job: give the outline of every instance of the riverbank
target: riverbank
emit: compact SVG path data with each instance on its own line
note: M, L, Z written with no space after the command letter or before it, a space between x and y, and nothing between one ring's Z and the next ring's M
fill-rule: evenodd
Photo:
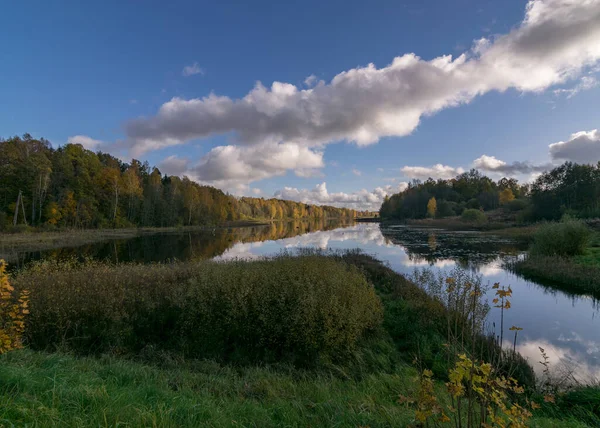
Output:
M578 294L587 294L600 299L600 232L594 232L583 254L569 257L563 256L551 256L530 254L523 259L510 261L506 263L507 268L527 279L570 292Z
M190 226L155 228L93 229L59 229L52 231L39 231L34 229L28 232L12 233L0 233L0 259L10 260L15 253L43 251L61 248L69 248L118 239L128 239L140 236L152 235L164 233L180 233L210 230L217 228L228 228L262 226L269 226L269 222L244 220L227 222L219 226Z
M522 241L530 241L539 226L539 223L522 225L516 225L511 222L506 222L494 221L481 223L464 221L459 217L443 218L411 219L402 224L424 228L441 229L452 231L475 231L491 235L495 235ZM385 224L394 224L394 222L386 221Z
M419 389L418 370L411 365L416 356L438 379L433 386L440 403L449 404L443 381L449 370L445 337L448 327L444 306L412 282L371 257L356 253L324 256L312 251L299 258L282 257L260 262L209 263L181 263L166 265L59 265L47 262L10 278L17 291L26 287L31 291L31 316L26 332L31 350L14 351L0 357L0 418L18 425L59 426L114 426L118 424L169 426L305 426L406 426L415 422L415 407L400 403L402 397L416 396ZM549 419L542 408L530 422L530 426L586 426L570 412L556 412L563 420ZM384 314L380 320L365 315L376 313L367 283L374 288ZM319 358L297 359L304 346L317 346ZM516 375L529 390L533 387L530 370L525 367ZM188 324L194 319L202 319L207 314L211 329ZM194 352L185 351L191 342L192 334L201 338ZM317 332L297 323L314 323ZM362 325L357 334L340 335ZM193 318L178 320L193 310ZM219 311L229 311L221 321ZM328 323L317 321L323 314ZM204 285L216 293L204 292ZM51 352L59 346L63 353ZM254 335L265 332L264 339Z

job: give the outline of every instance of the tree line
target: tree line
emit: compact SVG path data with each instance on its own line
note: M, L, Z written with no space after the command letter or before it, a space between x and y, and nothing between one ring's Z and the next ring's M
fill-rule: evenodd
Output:
M501 207L520 213L520 219L524 221L556 220L567 214L574 217L585 218L600 217L600 163L593 165L566 162L542 174L531 184L520 184L515 178L505 178L495 181L474 169L447 180L430 178L425 181L413 180L404 191L385 198L380 210L380 216L385 219L399 220L432 217L442 218L461 215L465 210L491 211Z
M186 177L163 175L158 168L134 159L128 164L107 153L89 151L79 144L67 144L56 149L44 138L36 139L26 134L0 140L0 230L16 225L81 228L126 227L140 226L149 227L166 227L184 225L218 225L230 221L258 219L276 220L310 218L322 219L333 218L351 218L370 214L345 208L311 205L293 201L245 197L237 198L211 186L202 185Z
M466 209L478 209L486 211L498 208L502 204L514 199L525 197L528 191L528 186L519 184L517 180L510 178L504 178L496 182L474 169L473 169L452 179L445 180L441 179L435 180L431 178L423 182L419 180L413 180L404 191L385 198L380 210L380 217L391 219L417 219L429 217L449 217L459 215Z

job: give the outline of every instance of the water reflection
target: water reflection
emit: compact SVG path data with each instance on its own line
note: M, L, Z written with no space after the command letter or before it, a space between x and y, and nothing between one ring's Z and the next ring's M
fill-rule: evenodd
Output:
M381 227L376 224L360 224L347 228L318 232L266 242L240 243L225 251L218 259L225 260L240 257L264 257L286 249L309 247L339 249L361 248L364 252L375 255L400 273L412 275L415 269L429 268L447 272L458 266L472 270L483 276L484 282L497 282L513 288L512 308L505 312L505 326L504 337L512 338L514 333L508 330L513 324L525 328L519 333L518 348L530 361L536 371L541 371L539 347L543 347L549 355L553 369L556 373L572 372L578 381L589 381L592 377L600 377L600 333L596 316L598 309L597 302L591 297L571 295L520 278L502 268L503 259L521 254L525 249L523 245L504 238L470 232L455 232L398 227ZM500 326L500 311L493 308L488 317L488 324ZM490 290L488 297L491 302L494 290ZM507 346L512 345L511 340L507 340Z
M345 227L353 223L346 221L327 221L320 218L309 221L276 222L265 226L259 226L235 228L217 228L183 233L179 232L162 233L131 238L105 241L71 248L67 247L52 250L9 253L5 256L8 262L17 267L23 266L32 261L41 259L52 260L61 260L72 257L87 258L117 262L160 262L172 260L199 260L212 258L220 255L237 244L244 243L251 243L282 239L311 233L318 230L326 231Z
M147 236L101 243L72 249L65 249L18 255L21 263L34 259L82 256L120 261L156 262L174 259L185 260L249 258L263 257L294 248L313 247L324 249L360 249L388 263L396 271L409 275L416 269L429 268L447 273L456 266L473 270L484 277L484 282L498 282L513 289L512 308L505 313L505 338L513 337L509 327L515 325L525 328L519 335L518 348L539 371L539 347L543 347L549 355L553 366L557 371L572 370L579 381L589 381L591 377L600 377L600 331L596 317L598 310L597 301L589 297L572 295L522 279L503 269L501 264L506 258L519 256L525 249L522 245L507 239L471 232L454 232L397 226L385 227L375 224L360 224L350 225L337 222L299 222L275 223L268 226L231 229L218 229L192 233L175 233ZM500 325L500 311L493 308L488 318L490 324ZM489 301L494 298L490 289Z

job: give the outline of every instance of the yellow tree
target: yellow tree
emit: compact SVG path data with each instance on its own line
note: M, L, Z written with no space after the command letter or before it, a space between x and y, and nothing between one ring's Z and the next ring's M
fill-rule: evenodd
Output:
M0 354L22 347L22 336L25 326L24 317L29 313L28 306L28 291L23 291L17 299L13 294L14 288L9 284L8 277L5 271L5 261L0 259Z
M499 195L499 201L501 205L503 205L515 199L514 195L511 189L510 188L506 188L500 192Z
M427 213L429 217L433 218L436 216L437 208L437 203L435 197L433 197L428 201L427 208Z

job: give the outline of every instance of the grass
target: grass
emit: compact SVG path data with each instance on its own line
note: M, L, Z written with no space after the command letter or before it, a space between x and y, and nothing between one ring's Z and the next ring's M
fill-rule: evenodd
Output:
M550 287L559 289L576 294L588 294L600 298L600 267L581 264L576 262L573 258L568 258L557 256L528 256L527 258L517 261L507 262L506 267L510 270L528 279Z
M156 296L168 293L170 288L193 287L199 272L204 272L207 283L222 291L227 282L248 286L264 271L273 276L272 284L299 290L292 281L330 284L333 298L343 303L343 294L336 292L336 275L356 295L365 280L373 285L384 309L382 326L368 328L358 336L354 347L341 347L344 358L320 358L318 364L307 366L285 358L263 359L251 362L173 352L155 345L124 354L122 348L105 349L97 355L76 355L65 351L65 341L57 342L54 353L25 349L0 356L0 424L39 426L244 426L252 427L287 426L406 426L414 423L414 409L398 403L399 396L414 396L418 386L417 371L410 365L416 355L442 379L446 370L444 336L447 326L444 306L418 286L371 257L354 252L324 256L308 251L293 260L284 255L272 261L232 264L191 263L153 266L64 266L55 274L48 266L34 267L11 278L17 289L44 280L32 290L32 318L42 303L81 312L75 296L87 287L107 295L93 294L90 307L116 307L112 304L127 301L128 286L134 286L130 293L150 302L146 309L158 308ZM530 421L532 426L584 427L591 414L540 412ZM285 312L272 328L297 320L296 301L286 309L279 308L276 312ZM434 389L442 402L448 400L444 384L437 380ZM326 294L310 288L316 300L328 307ZM48 292L35 296L35 290L56 287L55 296ZM267 286L269 293L279 297L287 295ZM360 317L350 317L348 324L360 324ZM346 327L345 322L330 330L330 334ZM101 325L103 321L94 314L89 319ZM265 303L264 307L272 306L277 299ZM254 323L254 315L245 319ZM218 301L229 302L229 297Z
M203 426L212 427L264 427L297 426L378 427L407 426L414 423L414 410L397 403L398 396L415 393L417 370L405 365L399 367L392 373L373 373L359 380L345 379L325 373L303 372L293 368L239 367L218 364L213 361L199 361L189 365L169 364L159 367L106 356L99 358L79 357L58 353L51 354L21 350L0 356L0 426L76 427L123 426L191 427ZM570 427L577 428L590 426L568 414L557 414L555 418L544 416L533 417L531 427ZM436 384L439 393L444 385ZM589 420L590 414L583 416Z
M360 380L345 380L331 375L307 373L290 368L286 370L256 367L244 368L220 365L211 361L198 361L192 367L180 366L161 368L109 357L99 358L75 358L69 355L37 353L29 351L19 351L3 356L0 360L0 422L9 421L14 425L51 426L140 426L181 427L211 426L218 427L241 426L258 427L297 426L405 426L414 418L411 410L396 403L399 394L409 394L414 386L410 379L416 376L416 371L408 367L399 368L394 374L371 374Z
M537 256L552 256L571 257L583 254L588 245L591 232L587 225L581 221L573 220L561 222L543 223L535 232L530 249L530 254Z
M51 350L57 347L79 353L117 352L124 354L138 354L151 348L195 358L211 358L240 361L294 361L300 364L312 364L322 359L336 360L353 351L357 343L366 333L377 329L381 323L382 313L381 303L374 290L357 268L330 257L311 255L294 256L283 254L268 260L249 261L182 263L144 265L138 264L112 265L96 262L66 264L46 262L35 264L14 276L11 282L16 290L29 290L31 313L26 321L26 342L35 349Z
M562 241L557 238L553 242L545 243L541 247L550 248L549 252L556 252L555 248L559 247L562 254L566 251L570 254L574 252L579 254L569 256L564 254L559 255L555 254L551 255L541 254L534 252L530 253L525 259L507 262L506 266L511 270L527 279L577 294L588 294L600 299L600 232L595 232L587 239L584 248L579 248L581 244L577 242L569 247L576 248L576 251L568 250L569 245L561 245Z
M574 260L577 264L585 266L594 267L600 268L600 232L595 232L591 237L589 243L587 247L581 255L576 256Z

